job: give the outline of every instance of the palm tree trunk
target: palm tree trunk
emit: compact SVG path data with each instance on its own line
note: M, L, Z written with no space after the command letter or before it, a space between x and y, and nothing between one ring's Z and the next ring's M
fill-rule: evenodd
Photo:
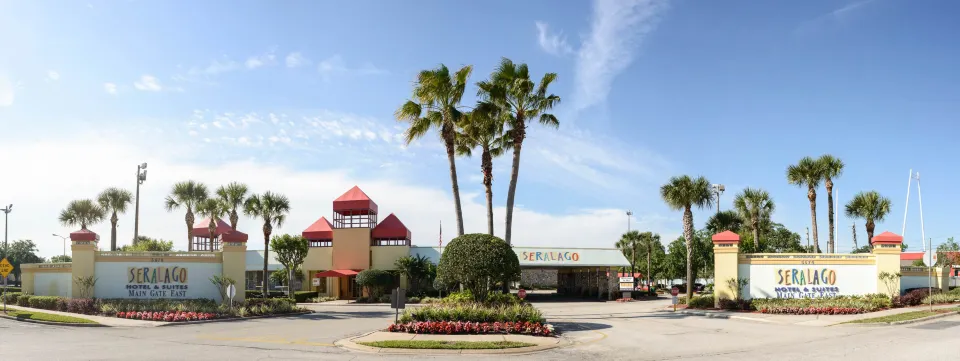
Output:
M813 251L815 253L820 253L819 245L818 240L818 234L816 212L816 192L813 187L809 187L808 192L808 198L810 202L811 215L812 227L812 235L814 248Z
M463 217L460 198L458 180L455 161L454 131L451 126L449 127L445 125L442 130L445 145L448 158L455 209L457 221L458 235L464 235Z
M875 227L875 223L872 221L867 221L865 227L866 225L866 229L868 240L868 244L872 245L872 241L874 234Z
M117 245L116 241L117 237L117 226L118 218L117 213L115 210L112 214L111 221L112 228L111 229L111 251L117 251Z
M487 206L487 213L488 233L494 236L493 204L492 183L492 159L490 153L489 146L484 143L481 159L481 169L483 176L483 183L485 187Z
M647 275L646 275L648 290L650 289L651 281L651 250L648 244L647 251Z
M235 232L237 229L238 218L238 214L236 208L232 208L230 216L231 227Z
M195 219L191 208L187 208L187 212L185 218L187 228L187 232L188 238L187 237L188 245L188 251L193 251L192 231L192 227L194 223Z
M685 242L687 254L686 265L686 294L687 300L692 299L694 278L693 271L693 240L694 232L693 217L691 208L688 204L685 208L683 215L683 222Z
M511 177L509 185L506 206L505 241L512 246L511 240L512 230L512 220L515 198L518 177L520 164L520 158L524 131L522 127L515 127L514 129L517 134L514 138Z
M754 247L754 252L759 252L760 249L759 244L759 221L756 217L752 217L752 232Z
M826 189L828 193L828 214L829 232L828 249L828 253L835 253L835 245L834 222L834 212L833 191L832 193L833 184L832 180L828 177L825 181Z
M265 246L264 251L262 290L262 296L267 299L269 295L268 263L269 255L269 240L272 229L270 222L269 221L264 223L262 230L263 230Z
M208 226L209 236L208 243L209 251L213 251L213 241L215 236L217 223L215 222L215 218L211 217L211 221L209 225Z

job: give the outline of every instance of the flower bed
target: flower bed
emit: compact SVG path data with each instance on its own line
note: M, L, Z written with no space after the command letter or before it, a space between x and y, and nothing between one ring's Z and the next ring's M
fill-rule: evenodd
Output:
M387 330L389 332L399 332L423 334L521 334L539 336L549 336L554 335L554 329L552 325L544 324L536 322L466 322L427 321L423 322L412 322L390 325Z
M169 311L165 312L117 312L116 317L121 318L154 321L175 322L179 322L205 320L210 320L218 318L218 314L210 313L184 312L180 311Z
M843 296L827 298L807 299L752 299L752 306L761 313L782 314L821 314L825 315L844 314L856 314L870 312L890 308L892 304L889 296L877 294L879 295L853 296Z
M400 319L400 323L432 321L439 322L443 321L480 322L519 322L544 323L545 320L539 310L528 304L492 307L479 304L462 304L456 305L440 304L438 305L428 305L421 307L406 309Z
M213 319L287 314L306 310L297 307L294 300L285 298L259 299L249 299L232 307L207 299L169 300L165 299L155 300L123 299L72 299L54 296L38 296L18 294L6 297L10 302L25 307L83 314L143 320L173 322L207 320Z

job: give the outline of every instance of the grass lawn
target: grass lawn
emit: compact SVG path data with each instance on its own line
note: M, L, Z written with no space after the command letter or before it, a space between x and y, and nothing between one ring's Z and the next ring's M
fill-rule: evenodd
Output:
M359 344L370 347L391 348L424 349L455 349L459 350L468 349L502 349L535 346L535 344L509 341L497 341L493 342L487 341L446 341L424 340L402 341L404 340L394 340L390 341L359 342Z
M68 323L73 323L96 324L96 322L86 319L74 317L38 312L14 310L8 309L6 313L0 313L11 317L15 317L19 319L26 319L51 322Z
M902 313L888 316L864 319L847 322L847 323L860 324L885 323L904 321L913 320L936 315L952 312L960 311L960 308L946 308L948 309L925 310Z

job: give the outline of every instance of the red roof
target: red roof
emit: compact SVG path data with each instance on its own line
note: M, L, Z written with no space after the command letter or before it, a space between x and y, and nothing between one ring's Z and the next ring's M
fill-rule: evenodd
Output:
M888 231L887 231L875 236L871 239L871 243L899 244L901 244L903 240L903 237Z
M378 209L377 204L366 195L358 186L355 186L333 201L333 211L339 213L344 213L348 211L354 215L377 214Z
M303 237L309 240L333 240L333 231L331 223L324 217L322 217L319 219L302 232Z
M83 229L70 233L70 237L71 241L99 241L99 236L95 233L87 229Z
M239 231L234 231L230 225L222 219L218 219L216 225L214 236L222 236L221 240L225 242L246 242L248 238L248 235ZM192 236L203 238L210 238L209 228L210 218L204 218L194 224L192 231Z
M402 239L411 240L411 233L407 227L392 213L391 213L378 224L372 231L372 237L375 239Z
M911 261L916 260L922 260L925 253L921 252L905 252L900 255L901 260Z
M620 272L617 277L631 277L631 274L630 273L626 273ZM635 273L633 273L632 277L636 278L638 279L643 277L641 273L637 272Z
M736 233L728 230L714 235L713 234L712 239L713 243L739 243L741 237Z
M360 272L353 270L345 269L347 270L330 270L322 272L319 272L314 275L314 278L329 277L344 277L356 275Z

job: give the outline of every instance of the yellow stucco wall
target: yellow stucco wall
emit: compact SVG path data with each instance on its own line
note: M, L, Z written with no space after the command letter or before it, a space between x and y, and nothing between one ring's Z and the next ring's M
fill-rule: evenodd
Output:
M32 269L25 268L26 265L21 265L21 290L23 294L35 294L34 285L35 282L34 273Z
M333 229L334 237L332 245L332 269L342 269L361 270L370 268L371 229L367 228L346 228L342 229Z
M223 276L232 278L237 283L235 284L236 294L233 301L243 301L245 298L246 256L246 243L240 242L228 242L223 245L222 256L222 270Z
M877 283L877 291L885 293L889 292L887 284L879 279L879 275L883 272L894 274L901 272L900 260L901 248L899 244L876 244L872 253L875 255L878 278L874 281ZM900 288L900 280L896 279L890 286L899 292Z
M396 269L395 264L396 260L402 257L410 255L410 246L373 246L371 249L371 269L392 270Z
M727 285L727 280L732 279L738 279L738 244L724 243L714 245L715 268L714 285L716 297L715 302L722 298L729 299L734 299L737 291Z
M72 279L75 281L79 277L95 277L96 246L96 242L92 241L73 241L71 246L72 252ZM81 297L81 288L74 285L71 293L73 298L77 298ZM97 296L92 294L92 298ZM93 293L93 289L89 292Z

